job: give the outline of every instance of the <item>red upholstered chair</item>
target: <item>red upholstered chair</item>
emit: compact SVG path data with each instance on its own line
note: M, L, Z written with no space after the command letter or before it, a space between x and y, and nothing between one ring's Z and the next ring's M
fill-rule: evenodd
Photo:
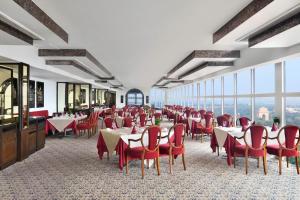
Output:
M226 127L230 127L230 123L228 119L229 118L223 115L217 117L217 122L218 126Z
M123 110L119 110L118 112L118 116L121 117L123 117L124 113L124 111Z
M113 129L113 124L114 120L112 118L108 117L107 116L104 120L105 126L107 128Z
M137 139L129 139L128 142L128 147L125 151L126 169L126 174L128 174L128 164L129 159L131 160L136 159L141 160L142 179L143 177L144 179L144 160L155 159L158 175L160 175L159 153L159 146L161 135L161 130L159 126L157 126L153 125L146 128L143 132L141 138ZM137 147L131 148L130 144L132 143L130 142L141 142L142 146L141 147ZM144 141L144 137L148 137L148 145L145 145L143 141ZM148 134L145 133L148 132Z
M197 118L200 116L200 113L196 111L194 111L191 113L192 117Z
M209 135L211 136L213 132L213 119L212 115L208 114L205 114L204 116L205 122L205 126L202 126L201 122L197 123L196 126L196 131L192 132L192 139L194 138L194 134L200 134L201 140L202 143L203 141L203 136L205 135Z
M162 138L168 138L168 143L166 144L160 145L159 148L160 155L168 155L169 157L169 166L170 172L172 175L172 166L174 163L174 156L182 155L182 159L184 170L186 170L185 159L184 155L185 151L184 144L185 131L185 127L184 124L180 123L179 123L169 129L169 132L167 136L161 137ZM173 129L174 131L174 139L172 142L170 139L170 134Z
M198 111L200 112L200 116L203 120L204 118L205 113L206 115L206 110L202 110Z
M233 116L229 114L224 113L226 114L223 114L223 117L224 115L227 119L229 123L228 127L233 127L234 125L234 123Z
M299 175L299 166L298 159L299 155L298 148L300 137L299 127L297 126L292 125L288 125L286 126L281 128L278 133L277 137L271 138L269 136L269 139L277 139L278 143L279 144L271 145L267 145L267 151L269 154L278 156L279 164L279 173L281 176L282 166L282 157L286 157L287 159L287 168L289 161L289 157L294 157L296 162L297 175L298 173ZM284 134L285 138L284 142L280 141L280 134Z
M133 121L131 117L126 117L123 119L124 123L123 127L126 127L131 128L132 127L132 123Z
M214 114L212 111L211 111L207 111L206 114L212 115L213 118Z
M146 119L147 115L144 113L143 113L139 115L140 122L140 126L143 127L146 125Z
M186 118L189 118L191 115L191 110L190 109L186 109L185 114L186 114Z
M155 119L160 119L161 121L162 117L162 113L155 113L154 116Z
M241 118L237 119L237 125L239 121L240 126L242 127L242 131L245 131L249 126L249 122L251 122L251 120L249 118L245 117L239 117Z
M257 167L259 167L259 158L262 157L263 159L264 173L267 174L266 153L267 152L266 148L268 135L268 131L267 130L264 126L260 125L252 125L246 129L243 136L239 137L234 137L235 141L233 149L234 153L234 168L235 166L235 161L237 156L241 157L245 157L245 165L246 175L248 172L248 157L252 157L257 158ZM244 145L238 144L236 143L236 139L244 139L245 144ZM247 134L249 134L250 132L250 143L248 143L247 138Z
M89 138L96 133L96 131L98 123L99 114L98 112L94 112L93 114L92 112L87 120L83 120L78 123L76 127L80 134L80 136L82 132L85 133L87 132L88 139Z

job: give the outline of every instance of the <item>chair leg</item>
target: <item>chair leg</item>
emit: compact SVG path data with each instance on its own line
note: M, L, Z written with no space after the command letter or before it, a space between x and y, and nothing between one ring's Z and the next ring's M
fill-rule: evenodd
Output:
M279 159L279 175L283 174L282 173L282 156L280 155L278 159Z
M156 158L156 163L157 167L158 177L160 174L160 164L159 157Z
M259 168L259 163L260 161L258 156L257 161L257 168Z
M150 166L149 163L149 159L147 159L147 168L148 170Z
M174 174L172 172L172 155L170 151L169 156L169 170L170 174Z
M129 172L129 168L128 164L129 164L128 160L128 156L126 154L125 158L126 164L126 172L127 176Z
M109 160L110 159L109 152L107 152L107 160Z
M295 157L296 167L297 173L299 176L299 169L298 156Z
M219 146L217 146L217 153L219 157Z
M185 156L183 152L182 156L182 160L184 168L185 171L186 169Z
M141 166L142 176L142 180L144 177L144 158L142 158L141 161Z
M172 165L174 165L174 155L172 155Z
M200 137L201 137L200 140L201 138L201 143L203 143L203 134L201 132Z
M236 168L236 156L234 152L233 156L234 160L234 168Z
M153 159L153 168L156 169L156 159Z
M263 162L264 172L265 176L267 173L267 167L266 156L266 152L263 157Z
M288 169L289 167L289 157L286 157L287 167Z
M246 155L245 158L245 166L246 174L248 174L248 155Z

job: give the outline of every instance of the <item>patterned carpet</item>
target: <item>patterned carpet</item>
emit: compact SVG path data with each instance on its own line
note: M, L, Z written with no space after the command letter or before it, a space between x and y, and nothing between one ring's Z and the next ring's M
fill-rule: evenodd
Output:
M243 158L238 159L237 168L227 167L224 149L219 157L211 152L208 139L203 143L187 138L186 143L186 153L187 171L183 170L181 157L175 161L174 170L174 175L168 174L168 158L161 158L161 176L157 176L155 169L146 169L144 181L141 179L140 162L131 162L129 176L119 170L117 156L113 155L110 160L98 160L96 146L98 134L90 139L84 138L66 138L60 139L48 138L44 149L32 155L27 159L3 170L0 173L0 200L59 199L65 200L74 199L157 199L300 199L300 176L297 176L295 167L291 164L288 169L284 164L282 177L278 175L277 161L269 156L268 163L268 175L263 175L263 168L256 168L256 160L250 160L249 174L245 175Z

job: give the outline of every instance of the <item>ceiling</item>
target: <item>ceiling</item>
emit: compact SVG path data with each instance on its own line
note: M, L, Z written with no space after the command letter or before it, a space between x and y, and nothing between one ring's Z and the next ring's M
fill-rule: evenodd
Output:
M33 0L37 5L61 27L69 34L69 43L63 41L11 0L0 1L0 14L14 19L18 25L42 40L34 41L34 46L39 48L80 49L85 49L95 57L118 80L115 84L121 83L127 88L138 88L144 90L150 89L162 76L166 76L169 71L195 50L241 50L249 47L245 40L248 36L264 26L269 22L291 9L300 4L300 0L276 0L262 11L256 14L243 24L232 31L219 41L213 44L213 34L237 14L252 1L248 0L225 0L191 0L187 1L177 0L152 1L148 0L85 0ZM173 78L207 61L230 61L224 58L212 59L194 59L169 77ZM8 44L23 45L20 40L8 37L4 31L0 31L0 45ZM204 69L185 78L192 80L224 68L225 66ZM95 79L88 75L71 66L52 66L55 68L59 68L87 79ZM89 62L81 59L82 64L88 66L91 70L99 75L103 75L97 68L93 68ZM299 43L298 37L292 37L298 39L285 41L277 45L286 45ZM254 47L270 47L273 38ZM299 32L299 28L295 27L296 32L289 32L282 34L295 36ZM52 57L52 59L66 59L66 57L58 58ZM283 35L278 35L276 41ZM7 37L3 42L1 39Z
M249 0L232 0L229 5L226 0L208 0L204 1L194 0L185 1L179 0L149 1L133 0L128 1L110 0L112 1L96 0L83 1L79 0L53 0L49 1L45 0L35 0L35 3L63 27L70 34L69 45L73 47L83 47L87 49L123 83L127 88L137 87L144 89L148 89L165 73L166 73L185 56L195 49L239 49L241 45L212 45L212 33L250 2Z

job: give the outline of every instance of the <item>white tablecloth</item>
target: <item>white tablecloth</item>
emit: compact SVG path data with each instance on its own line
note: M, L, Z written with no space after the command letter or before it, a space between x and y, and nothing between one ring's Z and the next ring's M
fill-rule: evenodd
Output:
M194 121L198 123L199 122L201 122L201 125L204 126L205 126L205 120L200 118L196 118L190 117L188 119L188 124L190 129L192 126L192 122Z
M120 138L127 144L129 139L137 139L141 138L144 128L137 128L137 133L135 134L131 134L132 128L128 128L124 127L125 128L120 128L115 130L111 129L101 129L101 133L105 142L108 152L111 153L115 150L116 146L117 145ZM142 146L142 145L140 141L138 142L131 142L130 147L138 147ZM143 138L144 145L147 146L148 144L148 133L145 133L144 137ZM168 129L164 128L163 127L162 132L161 137L168 135ZM160 140L160 144L165 144L168 142L168 138L164 138ZM171 132L171 136L175 133Z
M70 116L65 116L55 117L48 119L47 119L50 124L57 130L60 132L63 132L67 126L68 127L71 123L73 123L75 119L76 123L80 120L84 119L88 116L86 115L82 115L84 116L77 116L76 119L73 115L72 117Z
M233 137L240 137L244 135L244 132L241 127L215 127L214 130L218 144L220 147L224 147L223 146L227 137L227 134L231 135ZM278 131L271 131L271 127L266 127L268 132L268 137L275 137L278 135ZM248 134L247 132L246 139L247 143L250 144L251 144L251 140L250 129ZM267 144L278 144L277 140L272 140L268 139L267 142ZM245 144L245 143L244 139L237 139L237 141L241 144ZM283 142L284 140L284 136L283 132L280 136L280 141Z

